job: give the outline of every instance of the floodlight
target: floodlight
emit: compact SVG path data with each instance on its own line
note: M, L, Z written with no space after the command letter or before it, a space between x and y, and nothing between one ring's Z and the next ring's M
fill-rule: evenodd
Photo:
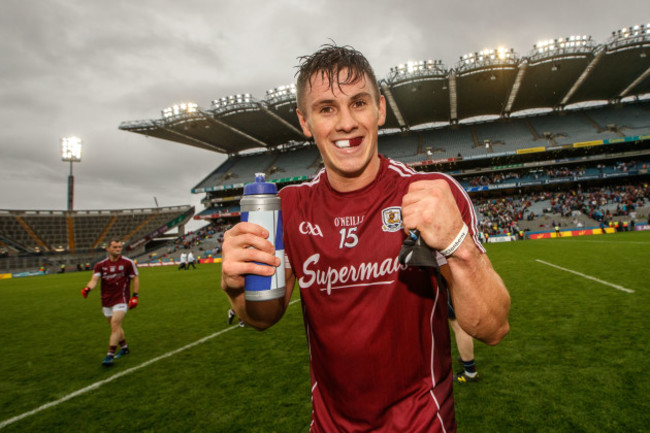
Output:
M442 65L442 61L436 60L420 60L418 61L409 61L390 68L389 81L393 82L395 80L403 81L414 77L431 76L438 76L445 75L444 66Z
M621 29L616 32L612 32L612 36L617 36L620 38L631 38L645 35L650 34L650 23L645 25L636 25L629 27L625 27Z
M250 93L243 94L237 94L215 100L212 101L212 109L213 113L218 114L241 110L248 110L256 108L258 105Z
M272 89L267 90L265 100L270 103L275 103L282 102L288 100L295 99L296 93L297 93L296 86L294 83L287 85L282 85Z
M517 57L513 49L507 49L503 47L499 47L496 49L484 49L480 51L466 54L460 57L460 60L456 67L460 70L477 69L482 67L508 64L513 65L517 63Z
M650 41L650 24L642 24L629 27L625 27L617 31L612 32L612 36L607 44L607 50L611 52L615 52L619 50L624 50L634 46L645 47Z
M72 136L68 137L61 138L61 151L62 161L78 162L81 161L82 142L80 138Z
M182 104L177 104L166 108L162 110L162 114L163 118L166 118L176 116L183 114L188 114L197 112L199 106L195 103L180 103Z
M62 161L68 162L70 163L70 167L68 179L68 194L67 201L68 205L67 207L68 211L73 211L74 191L73 162L81 162L82 141L80 138L73 136L69 137L65 137L61 138L61 149Z
M561 55L585 55L589 53L594 49L594 45L590 36L584 35L572 35L570 36L538 41L533 47L533 51L530 55L530 59L534 61L539 59Z

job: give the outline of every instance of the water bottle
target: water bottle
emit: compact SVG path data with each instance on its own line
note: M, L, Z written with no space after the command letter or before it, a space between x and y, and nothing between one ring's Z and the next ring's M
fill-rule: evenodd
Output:
M280 266L275 268L275 273L271 277L249 274L245 276L245 300L250 301L265 301L280 298L285 295L285 282L283 233L281 207L280 198L277 193L277 189L275 183L265 182L264 173L256 173L255 182L245 185L243 196L240 202L241 208L241 220L257 224L268 230L269 234L268 240L275 246L275 256L280 258L281 262Z

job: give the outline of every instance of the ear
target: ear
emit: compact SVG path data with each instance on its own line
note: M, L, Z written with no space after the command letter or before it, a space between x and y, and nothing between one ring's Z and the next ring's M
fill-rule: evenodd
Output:
M384 96L380 94L379 105L379 109L378 126L383 126L385 122L386 118L386 101Z
M301 112L300 109L296 109L296 113L298 117L303 133L307 138L312 138L313 136L311 129L309 126L308 122Z

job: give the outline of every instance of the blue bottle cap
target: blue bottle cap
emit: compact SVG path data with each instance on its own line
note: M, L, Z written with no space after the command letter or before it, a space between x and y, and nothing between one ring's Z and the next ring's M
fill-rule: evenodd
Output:
M254 183L250 183L244 186L244 191L243 195L273 194L277 194L277 188L275 183L265 182L265 178L264 173L256 173Z

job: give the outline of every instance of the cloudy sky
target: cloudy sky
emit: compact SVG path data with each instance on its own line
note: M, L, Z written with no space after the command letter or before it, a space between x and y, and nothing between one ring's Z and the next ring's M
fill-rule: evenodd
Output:
M199 197L189 190L224 160L224 155L117 129L122 121L159 118L161 109L179 102L194 102L207 109L213 99L244 92L262 100L267 90L293 81L297 56L311 53L330 39L356 47L368 57L379 78L385 78L392 66L412 60L438 59L451 68L463 54L504 45L525 56L538 40L581 34L591 35L597 42L605 42L614 29L650 22L648 0L551 0L534 2L527 0L400 1L374 0L180 0L1 0L0 5L0 209L66 209L68 164L60 160L60 137L76 135L84 141L82 162L74 164L76 210L155 207L154 196L161 206L193 204L200 210Z

